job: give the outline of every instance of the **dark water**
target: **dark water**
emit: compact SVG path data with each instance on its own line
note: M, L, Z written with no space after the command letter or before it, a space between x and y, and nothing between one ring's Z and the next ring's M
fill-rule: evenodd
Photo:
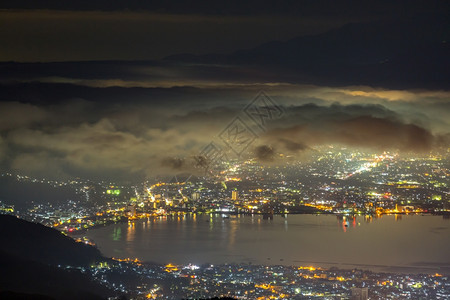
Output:
M192 263L245 263L264 264L309 265L329 267L370 269L376 271L444 273L450 274L450 220L430 215L390 216L374 219L361 216L344 220L334 215L290 215L286 218L275 216L273 220L265 220L260 216L233 216L227 219L221 216L197 215L187 215L183 217L167 217L136 221L128 224L118 224L92 230L85 234L95 241L105 256L124 258L128 257L160 263L175 263L179 264Z

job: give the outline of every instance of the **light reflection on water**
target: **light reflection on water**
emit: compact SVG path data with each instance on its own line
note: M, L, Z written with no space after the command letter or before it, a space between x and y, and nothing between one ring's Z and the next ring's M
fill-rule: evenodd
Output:
M113 225L88 231L86 235L95 241L104 255L122 258L128 257L160 263L243 263L305 265L348 267L358 266L365 269L382 270L430 271L448 272L450 268L450 221L438 216L423 216L419 215L401 216L385 216L378 218L368 216L346 217L330 215L303 215L275 216L273 220L265 220L259 215L247 216L241 215L224 218L220 215L191 215L147 219L133 222Z

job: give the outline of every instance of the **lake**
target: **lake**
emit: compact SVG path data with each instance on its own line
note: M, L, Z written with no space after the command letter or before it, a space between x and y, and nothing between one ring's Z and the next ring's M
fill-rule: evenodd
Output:
M266 220L260 215L239 215L226 218L220 215L190 214L182 216L162 217L112 225L90 230L84 235L94 241L105 256L120 258L137 258L143 261L180 264L227 263L277 264L290 265L308 265L327 267L370 269L376 271L403 272L414 273L418 272L450 274L450 220L441 216L425 215L387 215L377 218L362 216L344 218L334 215L302 215L274 216L273 220Z

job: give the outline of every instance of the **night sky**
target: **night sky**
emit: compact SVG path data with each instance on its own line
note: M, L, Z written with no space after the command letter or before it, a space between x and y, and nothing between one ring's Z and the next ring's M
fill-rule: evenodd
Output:
M59 178L84 177L128 179L178 172L194 172L199 153L212 141L220 143L220 134L238 116L255 132L255 140L242 155L257 158L264 163L277 164L280 152L298 160L306 159L315 147L333 144L372 151L396 151L420 154L448 149L450 133L450 6L448 1L302 1L170 1L15 1L0 2L0 165L2 169L28 175ZM245 117L244 109L263 89L283 112L261 129Z

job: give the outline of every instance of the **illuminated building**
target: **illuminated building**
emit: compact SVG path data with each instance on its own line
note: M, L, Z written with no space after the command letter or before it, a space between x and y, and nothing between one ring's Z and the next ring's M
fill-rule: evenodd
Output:
M200 200L200 193L196 192L192 193L192 199L193 201L197 201Z
M117 196L120 195L121 192L120 189L107 189L106 192L109 195L113 195Z
M238 191L237 190L233 190L232 193L232 200L238 200Z
M352 291L352 295L351 299L354 300L367 300L368 298L368 289L367 287L361 288L354 287L350 290Z
M136 205L132 204L130 205L128 205L129 215L129 216L134 217L136 216Z

